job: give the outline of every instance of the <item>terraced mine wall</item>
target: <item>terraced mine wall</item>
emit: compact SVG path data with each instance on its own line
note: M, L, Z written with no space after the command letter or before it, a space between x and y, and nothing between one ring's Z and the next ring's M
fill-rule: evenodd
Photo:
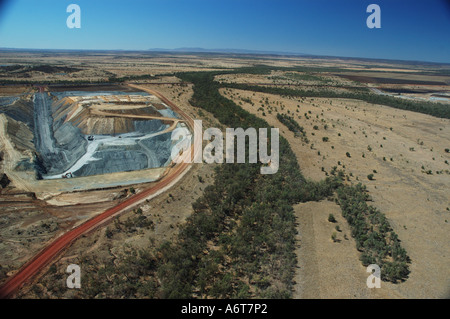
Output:
M75 97L87 97L131 95L146 96L148 93L102 92L60 92L44 97L45 101L36 99L35 108L42 108L37 114L40 128L46 135L47 125L51 124L47 136L43 136L42 132L36 134L42 141L39 145L39 153L42 157L45 168L45 178L59 178L70 172L73 177L97 175L128 171L133 171L167 166L170 161L170 154L172 146L171 133L162 133L169 125L158 119L136 119L129 117L121 117L120 114L146 115L176 117L174 112L168 108L162 113L151 106L134 106L139 104L131 101L118 103L126 106L126 110L116 109L112 106L107 112L119 114L116 116L101 116L92 111L91 106L95 107L98 102L77 102Z
M53 101L47 93L36 93L34 100L34 119L35 123L34 128L35 140L35 144L37 152L44 169L40 174L56 174L64 171L78 160L87 150L87 142L80 130L69 123L64 123L64 120L54 122L52 115L52 107Z

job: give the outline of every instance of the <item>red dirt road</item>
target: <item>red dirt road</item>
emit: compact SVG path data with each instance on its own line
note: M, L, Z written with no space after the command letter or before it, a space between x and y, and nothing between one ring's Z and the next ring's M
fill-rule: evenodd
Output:
M166 175L155 185L127 199L121 203L109 209L57 238L23 266L17 273L7 280L5 284L0 289L0 298L8 298L29 280L36 275L53 261L60 253L77 239L100 225L119 213L150 196L155 194L176 181L179 176L189 167L190 163L180 163L169 169ZM171 107L186 120L187 125L193 130L193 120L185 113L159 93L152 90L142 89L148 92L155 95Z

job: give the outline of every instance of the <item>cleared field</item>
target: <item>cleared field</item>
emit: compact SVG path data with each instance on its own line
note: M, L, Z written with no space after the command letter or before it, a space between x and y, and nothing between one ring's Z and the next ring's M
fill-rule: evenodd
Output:
M420 77L416 80L412 80L413 76L404 78L395 78L389 77L388 78L389 74L382 74L387 77L368 75L365 76L361 74L346 74L348 75L341 74L340 76L347 79L358 82L366 83L387 84L398 84L421 85L446 85L448 80L447 78L440 79L436 79L436 77L432 77L428 80L423 80L423 77Z
M378 73L364 72L360 72L356 73L340 73L339 76L350 80L365 83L390 84L398 84L421 85L447 85L450 83L450 79L448 76L430 75L425 75L409 74L382 72Z
M382 289L367 289L366 281L369 274L359 260L359 254L355 248L356 242L351 236L351 231L346 221L342 216L338 205L330 201L322 201L299 204L294 207L299 225L299 232L297 238L299 245L296 251L299 263L295 278L296 283L294 297L302 299L353 298L383 298L402 297L389 291L382 282ZM333 214L337 222L331 224L328 220L328 214ZM337 233L337 242L332 242L331 233ZM339 226L340 231L336 231L335 226Z

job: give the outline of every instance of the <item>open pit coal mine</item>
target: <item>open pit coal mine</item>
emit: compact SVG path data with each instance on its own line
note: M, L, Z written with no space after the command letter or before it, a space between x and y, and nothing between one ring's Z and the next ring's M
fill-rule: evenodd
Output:
M17 170L34 170L38 179L70 178L163 167L169 165L172 146L170 124L167 118L179 119L178 115L154 96L141 92L94 92L66 91L64 92L42 92L20 97L3 97L0 101L0 112L20 124L10 136L22 136L25 141L13 143L35 155L31 158L20 162L17 166Z

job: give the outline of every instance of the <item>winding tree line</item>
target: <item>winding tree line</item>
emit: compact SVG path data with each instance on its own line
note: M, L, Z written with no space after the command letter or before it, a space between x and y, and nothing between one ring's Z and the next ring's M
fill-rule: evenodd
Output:
M292 205L297 203L318 200L338 194L338 201L352 229L363 264L378 263L382 270L383 280L397 281L406 279L409 273L407 255L385 217L375 209L366 204L367 197L363 196L363 188L343 185L344 173L340 171L317 183L305 180L301 173L295 156L286 140L280 136L280 169L276 175L260 175L259 164L232 164L222 165L217 168L214 184L206 188L203 195L193 205L194 212L182 228L176 241L164 244L158 252L157 272L161 285L159 295L164 298L212 297L217 298L246 298L250 297L287 298L292 297L293 279L296 264L295 247L295 218ZM213 80L217 72L176 74L184 81L194 83L194 93L190 103L211 112L223 125L230 127L257 128L269 127L268 123L246 111L220 94L219 84ZM288 125L301 131L293 122L283 118Z
M322 199L331 196L338 190L339 200L345 216L351 216L345 200L354 201L362 208L368 198L358 197L359 193L349 193L343 185L344 173L340 172L317 183L306 181L301 173L295 156L286 140L280 136L280 169L276 175L260 175L258 164L222 165L216 169L215 185L206 188L203 196L193 205L194 213L188 220L175 243L167 243L163 248L159 275L162 282L163 296L180 298L196 296L207 296L219 298L234 297L254 297L291 298L296 257L294 253L295 245L295 218L292 205L296 203ZM406 278L409 273L406 254L384 216L373 208L368 208L370 212L363 228L360 227L361 221L352 225L354 235L362 252L361 259L363 263L378 262L382 270L384 280L395 281ZM221 123L229 127L269 127L268 123L244 110L233 102L223 97L219 92L220 85L213 80L216 72L176 74L183 80L194 84L194 93L190 103L211 112ZM372 230L379 218L383 221L379 233ZM291 120L282 117L283 121L296 130L301 131ZM369 238L360 237L361 229L371 230ZM394 258L394 262L387 261L390 257ZM380 247L384 241L382 253Z
M295 245L295 220L292 205L300 201L318 200L333 193L332 183L314 183L306 181L301 174L295 157L287 141L280 136L280 167L278 173L273 175L260 175L259 164L248 164L222 165L217 168L214 185L206 188L204 194L193 206L194 212L180 232L177 242L163 245L159 276L162 282L163 296L181 298L206 295L218 298L264 297L273 298L286 298L291 297L296 258L294 253ZM194 83L194 93L191 104L205 109L213 114L223 124L229 127L255 128L270 127L265 121L251 114L220 94L217 83L213 81L215 73L211 72L177 74L182 80Z

